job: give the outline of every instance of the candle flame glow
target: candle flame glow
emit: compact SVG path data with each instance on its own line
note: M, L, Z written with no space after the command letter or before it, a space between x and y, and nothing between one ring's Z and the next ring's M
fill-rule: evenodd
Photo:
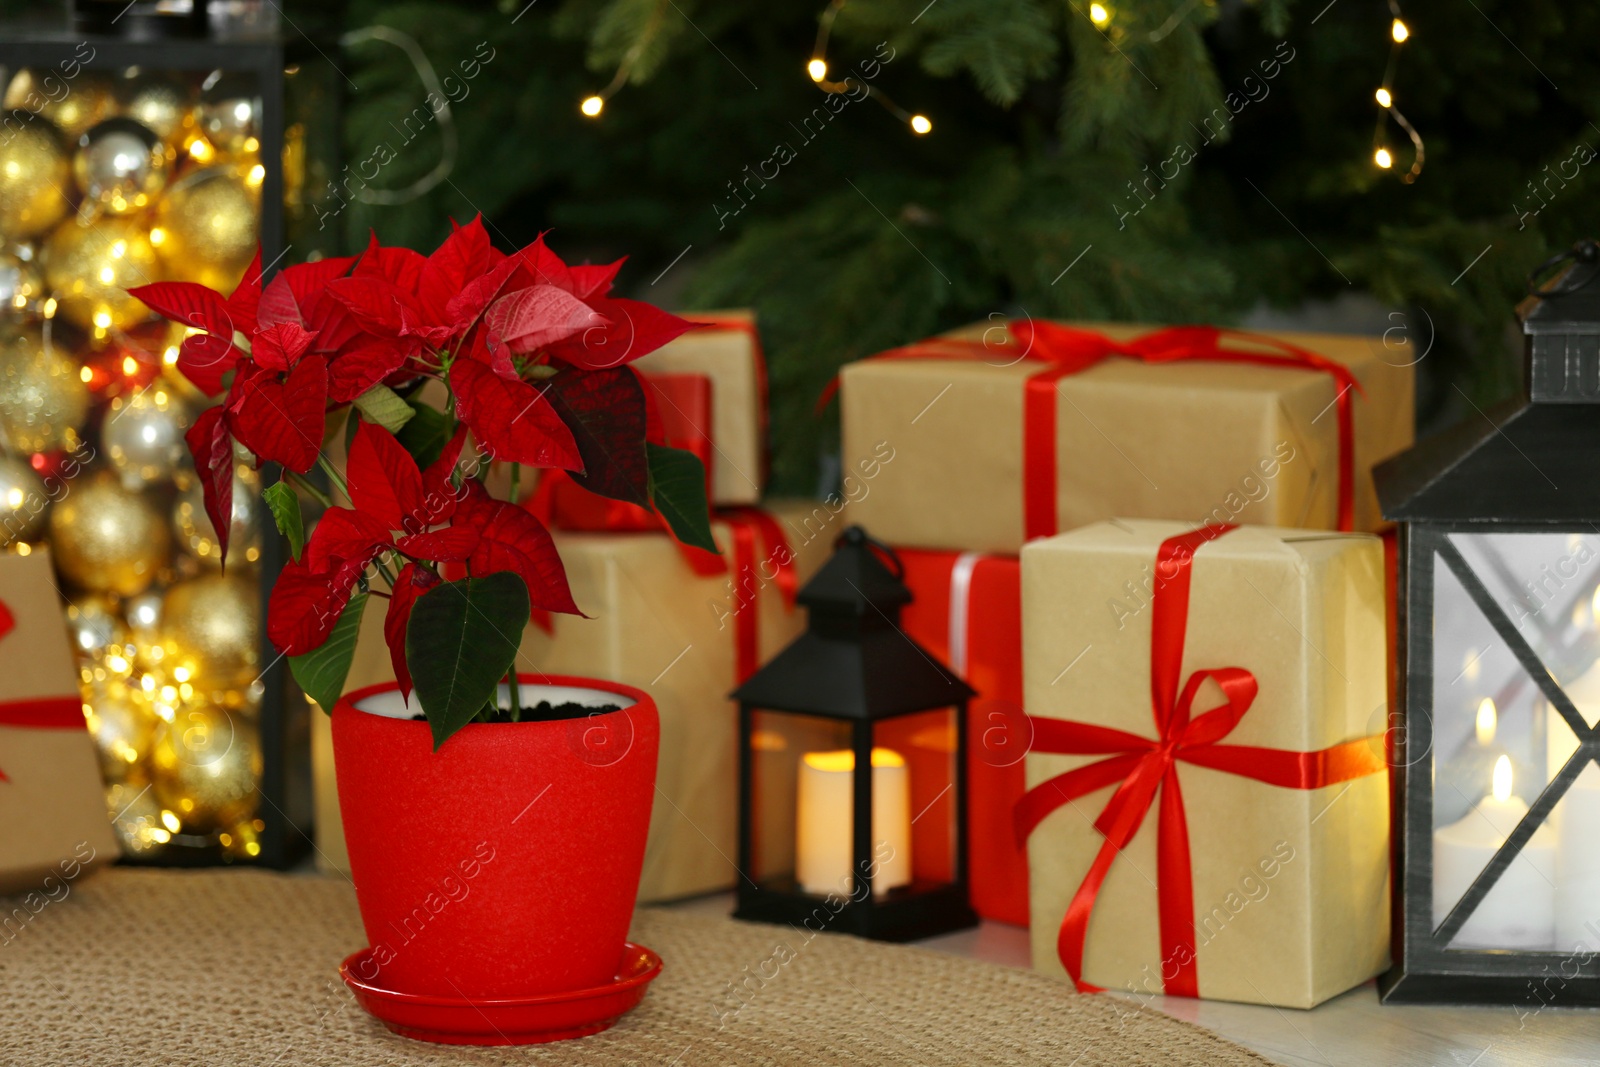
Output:
M849 750L805 753L804 760L807 765L817 770L835 772L849 772L854 770L854 753ZM879 747L873 747L871 760L873 767L894 767L905 766L904 758L898 753L890 749Z
M1491 744L1495 738L1497 727L1497 710L1492 698L1485 697L1480 703L1477 710L1475 725L1475 730L1478 743L1485 746Z
M1497 760L1494 766L1492 778L1492 795L1497 802L1504 803L1509 800L1512 792L1512 770L1508 755L1502 754Z

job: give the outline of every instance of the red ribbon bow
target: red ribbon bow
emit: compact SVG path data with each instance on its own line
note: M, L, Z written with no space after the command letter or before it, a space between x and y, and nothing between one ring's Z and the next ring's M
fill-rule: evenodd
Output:
M1178 689L1187 625L1192 559L1199 547L1237 527L1210 524L1163 541L1158 552L1152 601L1151 693L1157 737L1148 738L1113 728L1076 721L1031 717L1034 752L1109 756L1057 776L1028 791L1016 804L1013 818L1021 841L1048 815L1074 799L1120 782L1093 826L1106 838L1068 907L1058 935L1058 957L1081 991L1099 991L1081 979L1086 932L1099 890L1117 854L1133 840L1159 792L1157 888L1164 991L1171 995L1198 996L1192 871L1186 815L1176 763L1181 761L1290 789L1314 789L1376 773L1384 768L1380 738L1360 738L1311 753L1218 743L1237 726L1257 695L1257 681L1249 671L1235 666L1197 671ZM1219 684L1225 703L1196 716L1193 707L1199 689L1208 678Z
M991 345L985 340L931 339L879 354L872 359L1009 359L1041 362L1049 365L1026 380L1023 420L1023 500L1025 540L1058 533L1057 382L1115 356L1155 364L1191 360L1309 369L1332 376L1336 386L1338 449L1337 530L1352 531L1354 518L1354 428L1350 392L1365 393L1348 368L1336 361L1272 337L1210 326L1182 326L1159 329L1122 343L1095 331L1028 319L1007 324L1008 345ZM1276 351L1272 353L1224 345L1225 339L1239 339ZM825 404L837 388L837 379L824 392L821 403Z
M78 696L54 698L39 698L0 702L0 726L9 726L44 729L84 729L83 704ZM4 602L0 602L0 640L15 628L15 617ZM0 781L9 781L4 771L0 769Z

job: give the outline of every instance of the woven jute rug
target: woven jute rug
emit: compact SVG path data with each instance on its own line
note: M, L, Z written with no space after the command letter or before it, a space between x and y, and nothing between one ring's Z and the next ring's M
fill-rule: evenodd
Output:
M344 879L241 871L189 872L112 869L83 878L63 897L17 919L18 898L0 898L10 919L0 934L0 1063L7 1065L291 1065L579 1064L763 1065L990 1064L1132 1065L1263 1064L1267 1061L1200 1028L1112 998L1077 995L1061 980L928 951L823 933L807 943L790 930L648 908L637 913L633 938L661 953L666 966L641 1005L610 1031L572 1042L508 1048L462 1048L426 1044L393 1035L358 1007L335 973L341 958L365 943L352 889ZM790 947L780 968L769 965L781 940Z

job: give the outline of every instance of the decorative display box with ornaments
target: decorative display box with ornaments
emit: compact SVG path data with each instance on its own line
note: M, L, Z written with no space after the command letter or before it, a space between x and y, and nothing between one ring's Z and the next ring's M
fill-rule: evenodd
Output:
M531 619L582 614L550 528L517 500L524 466L559 474L598 498L645 511L687 545L714 555L704 465L693 453L664 444L642 377L615 353L642 356L695 327L649 305L608 295L620 264L569 267L540 241L509 255L493 248L481 220L473 218L429 256L372 242L360 256L284 267L264 289L251 280L227 298L191 282L156 282L132 294L195 333L176 360L184 375L217 385L227 371L226 401L201 413L187 435L208 515L228 514L236 441L284 472L263 494L291 556L272 584L266 632L309 699L332 712L332 744L349 866L370 944L347 958L341 972L360 1003L399 1034L452 1043L526 1043L587 1034L607 1027L642 997L661 960L626 941L655 797L660 725L651 695L617 681L520 671L519 637ZM386 601L381 626L395 681L346 692L361 622L372 599ZM336 466L319 447L336 425L347 425L345 464ZM440 408L421 399L427 383L449 385ZM332 496L308 476L316 468L332 483ZM308 526L301 495L321 507ZM459 896L439 879L472 881ZM504 484L511 500L497 499L486 486Z
M1378 537L1286 529L1114 520L1028 544L1022 551L1025 693L1033 730L1026 762L1029 790L1017 808L1017 831L1028 839L1034 965L1091 987L1309 1008L1378 974L1388 964L1389 916L1388 785L1384 750L1387 713L1382 549Z
M1373 465L1409 447L1413 439L1413 373L1409 349L1391 352L1380 339L1306 334L1271 336L1205 327L1076 326L1025 320L965 329L848 365L840 373L844 470L872 463L878 443L888 439L896 456L852 509L852 517L892 545L917 548L1013 553L1027 540L1118 516L1374 531L1382 524L1370 472ZM930 506L950 498L964 501L963 507Z
M83 35L21 36L0 29L0 66L8 73L0 133L0 482L8 551L23 553L49 543L76 648L90 724L105 761L108 808L126 856L164 864L245 860L286 866L305 850L307 708L289 688L263 633L264 591L280 563L277 538L263 538L262 483L274 477L244 445L227 459L232 502L220 537L203 503L205 490L183 447L218 390L227 361L189 326L164 321L128 290L177 279L232 292L261 248L272 265L292 244L296 258L316 257L319 239L306 220L305 188L320 181L338 132L325 65L300 67L280 42L201 39L153 42ZM28 621L42 623L48 601L27 604ZM233 545L225 573L220 564L224 539ZM192 376L176 373L184 351Z
M1593 474L1600 460L1600 245L1587 241L1546 265L1568 267L1523 309L1527 348L1526 393L1378 470L1387 515L1401 523L1402 745L1395 772L1401 780L1398 959L1381 983L1386 1002L1496 1002L1535 1012L1550 1004L1600 1004L1600 734L1600 485Z

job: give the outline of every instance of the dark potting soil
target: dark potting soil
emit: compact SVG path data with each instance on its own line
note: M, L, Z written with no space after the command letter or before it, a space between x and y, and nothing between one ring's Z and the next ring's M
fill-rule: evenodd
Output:
M594 716L622 710L620 705L608 704L591 706L574 702L554 704L546 700L522 707L520 722L556 721ZM513 722L509 708L500 708L491 723L508 723ZM425 715L418 713L410 717L415 721L425 721Z

